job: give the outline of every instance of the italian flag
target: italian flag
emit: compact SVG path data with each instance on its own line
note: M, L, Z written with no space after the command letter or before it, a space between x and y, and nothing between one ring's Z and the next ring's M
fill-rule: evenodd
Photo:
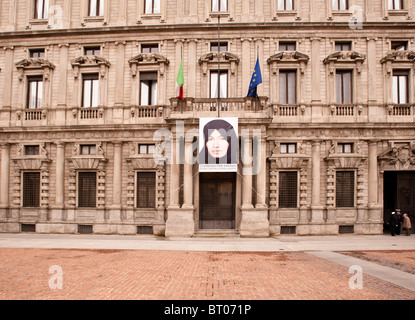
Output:
M177 80L176 90L176 94L177 98L184 100L184 90L183 92L184 87L184 83L183 66L183 62L181 59Z

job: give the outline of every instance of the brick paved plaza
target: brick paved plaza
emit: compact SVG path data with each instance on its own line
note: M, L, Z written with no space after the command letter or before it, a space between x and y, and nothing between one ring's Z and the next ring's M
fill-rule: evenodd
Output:
M123 299L158 300L300 300L308 299L315 300L415 300L415 292L374 277L363 274L363 289L350 289L349 284L352 275L347 267L319 258L307 252L197 252L187 251L74 249L0 248L0 299L8 300L23 299L49 300L64 299L86 300L90 299L107 300ZM397 251L348 253L357 255L362 258L395 267L411 274L415 274L415 250L403 250ZM56 273L49 273L51 266L59 266L62 271L62 289L50 289L49 282Z

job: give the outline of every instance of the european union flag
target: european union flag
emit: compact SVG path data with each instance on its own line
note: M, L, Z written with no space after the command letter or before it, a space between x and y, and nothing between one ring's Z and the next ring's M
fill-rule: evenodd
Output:
M257 86L262 83L262 78L259 61L259 58L257 58L257 60L254 71L252 76L250 85L247 97L258 97L257 92Z

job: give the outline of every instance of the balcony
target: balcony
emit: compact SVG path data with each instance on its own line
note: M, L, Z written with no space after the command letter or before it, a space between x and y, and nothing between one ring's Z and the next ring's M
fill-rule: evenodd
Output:
M207 117L216 117L218 113L222 116L245 118L271 118L271 109L268 104L268 98L266 97L253 98L247 97L243 98L220 98L218 111L218 99L214 98L186 98L184 101L176 98L170 98L170 106L166 112L166 119L179 119Z

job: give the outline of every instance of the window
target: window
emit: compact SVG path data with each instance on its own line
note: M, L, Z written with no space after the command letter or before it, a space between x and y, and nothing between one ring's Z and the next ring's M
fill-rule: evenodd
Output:
M403 70L394 70L393 73L393 96L392 94L393 99L393 103L398 104L405 104L409 103L409 82L408 84L409 76L409 71Z
M227 98L228 94L228 71L226 70L221 70L219 73L219 78L218 75L218 71L211 71L210 76L211 76L210 81L210 97L213 98L218 98L218 87L219 85L220 93L220 98ZM220 83L218 85L218 81L219 79Z
M94 144L92 145L80 145L80 154L83 155L95 155L96 153L96 145Z
M78 207L96 207L96 192L97 188L96 183L97 182L96 177L96 172L78 172Z
M332 9L335 10L347 10L349 8L348 5L348 0L332 0Z
M157 105L157 72L142 72L144 73L140 73L140 86L141 94L140 103L142 106L153 105Z
M39 145L27 145L25 146L24 147L24 153L26 156L33 155L39 155Z
M227 11L227 0L212 0L212 11L215 12L220 12Z
M34 17L36 19L48 19L49 1L50 0L35 0Z
M283 154L288 154L286 153L292 154L296 153L297 145L296 143L281 143L280 146L280 153Z
M354 207L354 203L355 177L355 171L336 171L336 207Z
M137 172L137 208L156 208L156 172Z
M280 41L279 44L279 50L282 51L295 51L296 49L296 42L288 41Z
M226 42L219 42L221 43L215 42L211 42L210 47L212 52L214 51L218 51L218 48L221 52L224 51L228 51L228 43Z
M402 10L403 8L403 0L388 0L388 10Z
M396 51L403 51L407 50L408 46L408 42L406 41L391 41L391 50Z
M144 13L147 14L153 14L160 13L160 0L145 0L145 4Z
M279 208L297 208L297 201L298 183L297 172L293 171L286 172L279 172Z
M294 8L293 0L278 0L278 10L283 11L289 10L293 10Z
M23 172L23 207L40 207L40 172Z
M351 42L336 42L335 45L335 51L350 51L352 50L352 46Z
M353 143L338 143L337 146L337 152L340 153L353 153Z
M141 46L141 53L158 53L159 51L159 49L158 44L144 44L142 45Z
M279 78L280 84L279 82L280 96L280 104L296 104L296 71L294 70L281 70L280 73Z
M155 150L155 145L153 144L139 144L139 154L154 154Z
M100 55L101 48L98 46L96 47L85 47L84 50L84 54L87 55Z
M104 0L89 0L88 16L93 17L99 16L103 16L104 14Z
M348 104L352 103L352 71L350 70L337 70L336 73L336 100L337 104Z
M38 76L34 77L29 77L28 80L28 93L27 104L27 108L32 109L37 109L42 107L43 85L43 80L42 76Z
M30 58L44 58L45 56L45 50L42 48L38 49L31 49L29 50L29 54Z
M96 107L98 106L99 94L99 81L98 74L84 74L83 77L83 94L82 107Z

